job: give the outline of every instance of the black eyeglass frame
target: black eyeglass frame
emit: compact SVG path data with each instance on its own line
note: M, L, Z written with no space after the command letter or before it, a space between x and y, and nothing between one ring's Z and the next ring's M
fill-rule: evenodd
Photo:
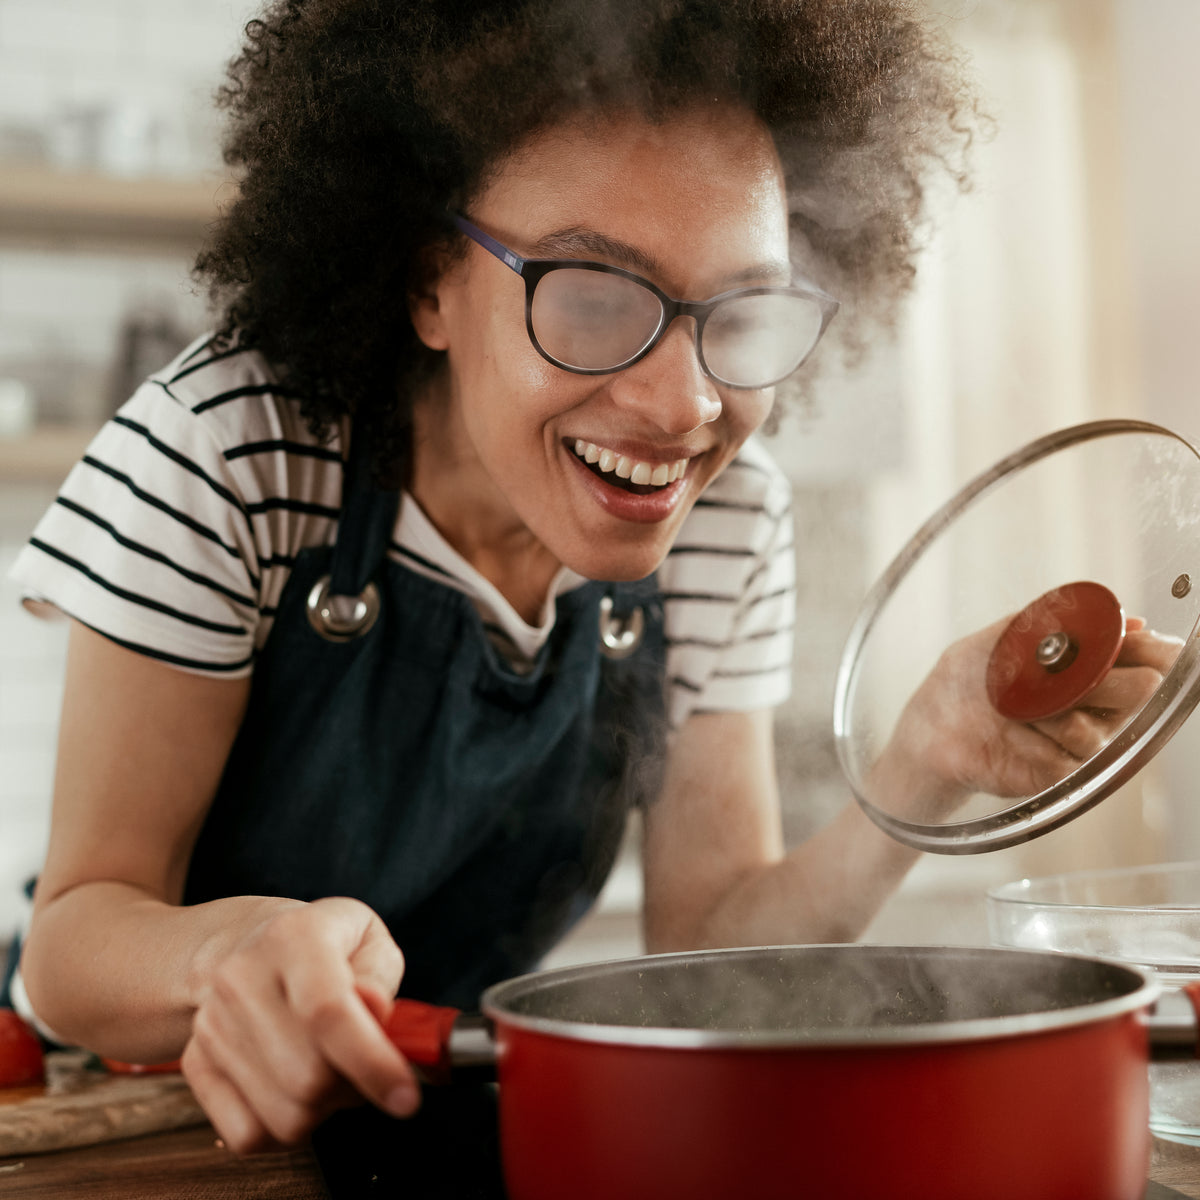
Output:
M649 280L624 268L590 260L562 259L525 259L457 213L450 210L449 215L458 230L512 269L525 282L525 323L530 342L541 356L551 364L575 374L594 376L613 374L637 363L652 351L678 316L690 316L695 320L694 341L698 363L705 375L724 386L740 390L761 390L778 384L795 372L813 352L840 306L840 301L817 288L767 286L733 289L701 302L684 301L671 297ZM545 275L562 268L587 270L624 277L646 289L659 300L661 311L659 324L642 348L627 360L608 368L585 368L572 365L553 356L540 343L533 328L532 308L535 289ZM793 295L814 301L821 311L821 324L811 347L787 372L775 379L755 385L738 384L723 378L708 366L702 348L704 324L717 306L730 299L764 294Z

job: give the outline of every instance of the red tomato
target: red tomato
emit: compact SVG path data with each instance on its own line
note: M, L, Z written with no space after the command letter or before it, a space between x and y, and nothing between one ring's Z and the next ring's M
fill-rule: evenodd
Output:
M44 1057L40 1040L34 1031L17 1013L10 1009L0 1008L0 1087L23 1086L42 1083L45 1077Z

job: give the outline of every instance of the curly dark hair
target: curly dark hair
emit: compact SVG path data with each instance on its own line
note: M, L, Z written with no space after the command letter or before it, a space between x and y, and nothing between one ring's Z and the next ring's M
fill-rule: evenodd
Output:
M237 170L239 190L194 266L217 308L221 337L257 347L302 401L304 414L318 433L349 412L374 445L377 474L404 462L412 395L443 357L418 341L408 316L407 297L422 248L458 237L446 227L446 207L467 208L495 165L532 133L583 111L631 106L654 120L701 98L725 97L756 112L774 135L788 184L792 227L817 253L822 283L857 313L886 313L911 280L931 167L962 182L975 111L958 54L909 0L276 0L245 29L245 42L217 99L231 113L224 158Z

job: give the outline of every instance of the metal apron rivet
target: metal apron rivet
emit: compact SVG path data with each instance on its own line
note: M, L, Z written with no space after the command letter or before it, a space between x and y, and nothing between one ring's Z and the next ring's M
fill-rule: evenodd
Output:
M320 636L332 642L345 642L368 632L377 619L380 609L379 591L372 581L357 598L343 598L353 600L353 610L349 616L341 616L335 612L329 592L330 576L326 575L317 582L310 591L306 604L309 623Z
M644 613L641 607L635 607L626 618L613 618L613 599L609 596L603 596L600 601L599 616L599 628L602 653L609 659L618 660L626 658L635 652L643 640L645 625Z

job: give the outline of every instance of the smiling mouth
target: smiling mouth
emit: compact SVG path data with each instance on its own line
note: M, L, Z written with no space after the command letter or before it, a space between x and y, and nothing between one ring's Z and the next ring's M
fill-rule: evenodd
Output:
M608 484L638 495L651 494L679 480L686 472L689 460L685 458L665 463L654 463L634 459L582 439L576 439L573 444L567 443L573 452L592 472Z

